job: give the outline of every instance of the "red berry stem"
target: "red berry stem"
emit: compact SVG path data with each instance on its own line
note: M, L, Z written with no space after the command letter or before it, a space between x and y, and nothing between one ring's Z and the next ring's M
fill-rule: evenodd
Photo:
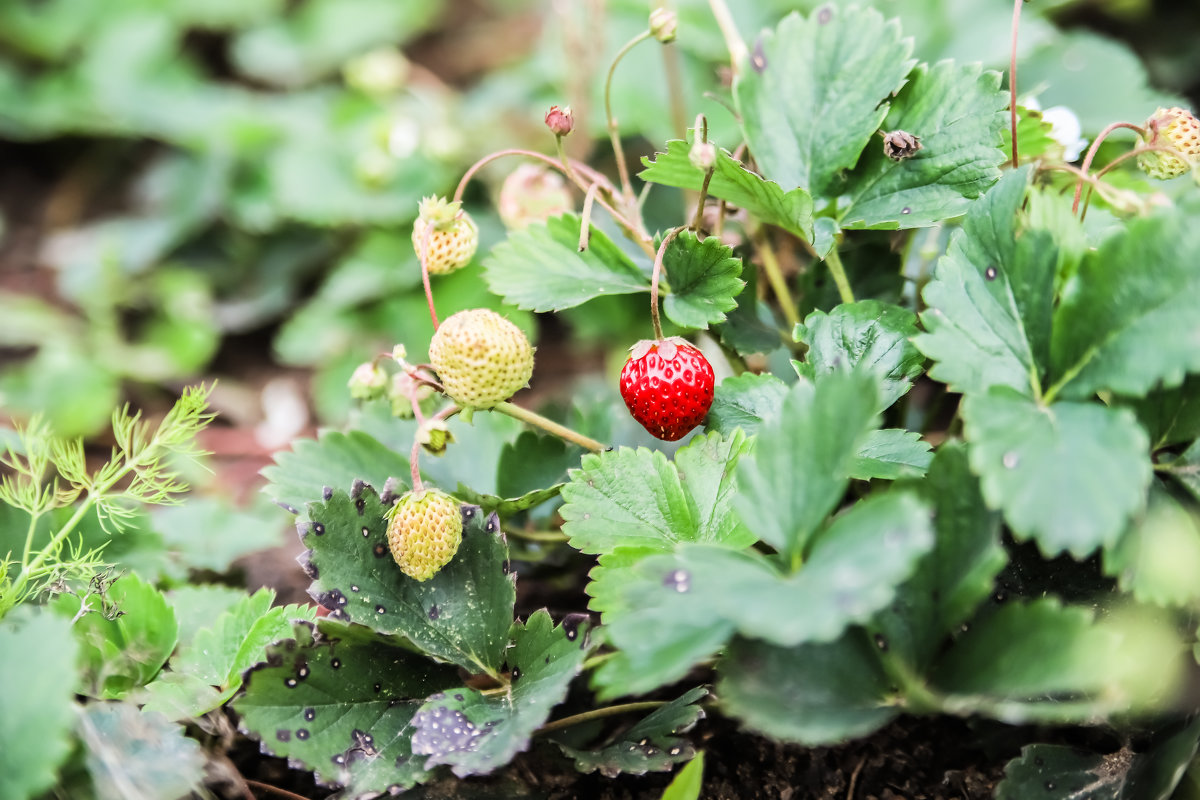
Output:
M669 244L686 228L682 227L677 227L670 230L664 237L655 255L651 284L651 319L656 340L663 340L664 336L661 325L658 306L660 277L663 267L664 254Z
M1099 147L1106 137L1117 129L1126 128L1134 131L1143 137L1146 132L1144 128L1128 122L1114 122L1103 129L1090 146L1085 156L1080 169L1085 176L1089 173L1090 168ZM1081 176L1076 186L1072 208L1073 215L1078 211L1085 178Z
M434 302L431 285L428 264L428 247L435 225L428 224L423 234L420 252L420 262L422 274L422 280L427 301L428 307L435 333L439 326L439 322Z
M1010 96L1010 119L1011 131L1012 165L1014 169L1018 166L1017 111L1017 48L1020 17L1023 4L1026 0L1014 0L1011 33L1009 84Z

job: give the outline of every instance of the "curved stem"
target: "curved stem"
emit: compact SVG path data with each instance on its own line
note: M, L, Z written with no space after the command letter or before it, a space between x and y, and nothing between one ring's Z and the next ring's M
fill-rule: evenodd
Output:
M745 41L741 38L725 0L709 0L710 8L725 41L727 49L730 55L731 69L735 78L740 74L741 64L747 58L748 50Z
M498 404L491 409L540 428L567 441L571 442L594 452L603 452L611 449L609 446L581 434L530 410L506 401Z
M678 227L668 232L664 237L655 255L651 285L651 318L656 341L664 338L660 320L658 306L660 277L663 267L663 259L668 244L686 228Z
M438 331L439 323L432 292L428 263L428 247L435 226L430 222L426 226L422 239L419 256L422 275L422 281L434 332Z
M650 30L644 30L626 43L615 55L609 67L604 84L604 101L607 125L624 197L631 202L634 196L632 186L620 140L618 123L612 111L611 94L611 87L616 67L626 54L633 49L636 45L652 36Z
M598 184L593 183L589 188L585 196L581 214L581 221L578 245L578 251L582 252L587 249L590 237L590 219L596 195L598 188Z
M1011 33L1009 85L1010 93L1010 113L1012 160L1012 168L1018 168L1017 107L1017 47L1020 16L1024 0L1014 0Z
M548 722L536 731L535 735L545 734L595 720L618 715L658 709L666 705L668 701L640 701L600 708Z
M1135 131L1144 136L1145 131L1142 127L1126 122L1115 122L1104 128L1089 147L1081 166L1082 174L1087 175L1100 145L1108 135L1120 128L1126 128ZM1072 208L1072 214L1077 213L1081 197L1084 180L1082 177L1076 186Z
M552 531L524 531L517 529L506 529L506 534L521 539L534 542L549 543L560 543L568 541L568 537L560 532Z
M242 779L248 786L291 800L307 800L302 796L284 789L265 783L247 778Z
M781 268L765 227L761 226L755 231L754 238L755 245L762 259L764 273L786 320L793 328L800 321L797 308Z
M423 491L424 487L419 468L419 456L421 448L419 436L415 432L410 458L410 473L412 492L419 492Z
M855 299L836 246L831 248L825 260L830 269L838 289L839 294L843 303L854 303Z

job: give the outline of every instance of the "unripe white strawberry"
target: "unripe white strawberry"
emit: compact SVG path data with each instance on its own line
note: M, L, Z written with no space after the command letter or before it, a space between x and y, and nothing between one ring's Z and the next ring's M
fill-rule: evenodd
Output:
M437 574L453 557L461 543L463 526L460 505L453 497L437 489L407 492L390 510L387 537L391 553L404 574L419 581L425 581Z
M574 209L571 194L560 174L541 165L529 163L519 165L505 180L498 196L497 209L502 221L511 230L523 229L533 222L544 221L550 217L560 215Z
M1151 151L1139 154L1137 160L1138 167L1149 176L1161 180L1171 179L1184 174L1200 161L1200 122L1190 111L1177 107L1169 109L1160 108L1146 121L1147 138L1139 137L1139 143L1171 147L1178 151L1179 155L1158 151Z
M414 250L420 258L424 245L426 249L426 264L431 274L444 274L452 272L469 263L478 246L478 228L469 215L461 209L461 202L451 203L440 197L427 197L422 200L419 207L419 215L413 226L412 239Z
M493 311L481 308L461 311L443 321L431 341L429 351L430 362L437 373L447 395L461 407L490 408L507 399L528 383L533 371L533 349L525 335L515 324Z

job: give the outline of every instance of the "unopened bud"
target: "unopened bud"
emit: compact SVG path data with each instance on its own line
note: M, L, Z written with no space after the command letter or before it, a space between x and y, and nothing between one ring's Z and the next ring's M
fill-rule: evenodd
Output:
M415 398L418 403L433 395L433 389L427 385L416 382L407 374L402 372L394 375L388 388L387 395L391 403L393 417L408 419L414 417L413 400Z
M921 150L922 146L919 137L901 130L884 133L883 140L884 152L887 157L894 161L901 161L911 157Z
M387 374L377 365L373 362L366 362L357 366L348 382L351 398L359 400L373 400L383 396L387 385Z
M561 137L570 134L573 129L574 120L572 109L568 106L560 107L554 104L545 115L545 124L556 136Z
M714 143L695 141L689 151L689 161L695 167L703 171L707 171L715 166L716 158L716 149Z
M368 94L385 95L394 93L404 88L410 71L410 63L396 48L382 47L364 54L348 62L343 69L344 80L351 87Z
M675 40L678 22L678 18L676 13L660 6L652 11L649 18L649 29L652 35L661 43L666 44Z

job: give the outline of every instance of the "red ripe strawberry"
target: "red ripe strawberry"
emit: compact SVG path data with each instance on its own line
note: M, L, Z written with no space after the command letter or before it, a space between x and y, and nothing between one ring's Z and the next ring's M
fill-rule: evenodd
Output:
M632 416L655 437L669 441L677 441L702 422L713 402L715 378L711 365L698 349L678 336L656 341L642 340L632 347L630 356L621 372L620 387L622 396Z

